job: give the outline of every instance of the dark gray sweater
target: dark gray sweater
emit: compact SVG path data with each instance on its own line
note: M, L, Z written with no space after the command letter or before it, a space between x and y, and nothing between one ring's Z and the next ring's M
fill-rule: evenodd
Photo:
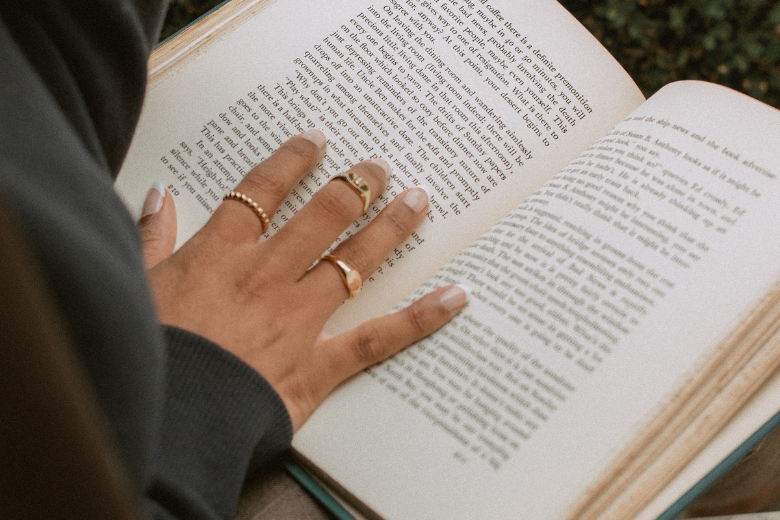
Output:
M162 0L121 1L7 0L0 3L0 194L21 226L23 234L43 272L43 284L49 288L119 446L122 458L145 501L149 518L230 518L249 464L263 464L289 445L292 433L289 418L279 396L255 371L216 345L187 332L158 325L142 261L137 227L112 188L135 128L144 93L147 57L156 39L165 4Z

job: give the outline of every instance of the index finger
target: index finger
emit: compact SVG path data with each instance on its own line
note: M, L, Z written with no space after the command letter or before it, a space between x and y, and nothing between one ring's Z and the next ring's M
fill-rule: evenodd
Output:
M242 194L256 202L265 214L271 217L289 194L292 189L305 174L313 169L322 158L326 147L326 137L320 130L312 129L291 138L268 158L253 168L233 190ZM238 243L246 241L256 241L263 231L262 221L254 211L241 202L225 200L218 208L204 229L217 230L219 236L230 243Z

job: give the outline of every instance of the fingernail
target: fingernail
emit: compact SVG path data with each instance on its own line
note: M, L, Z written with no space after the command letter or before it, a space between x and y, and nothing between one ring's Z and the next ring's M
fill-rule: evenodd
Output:
M389 181L391 177L391 167L389 163L385 160L380 158L374 158L369 160L380 166L384 171L386 175L387 180Z
M327 141L326 137L322 131L312 128L300 134L300 136L315 143L322 150L326 145Z
M403 202L416 213L423 211L428 205L430 198L430 192L428 188L424 186L419 186L408 191L404 197Z
M159 182L155 182L148 192L142 208L142 218L156 213L161 209L166 192L164 186Z
M447 311L452 312L461 308L466 304L470 293L470 289L464 285L459 284L452 287L442 294L440 301Z

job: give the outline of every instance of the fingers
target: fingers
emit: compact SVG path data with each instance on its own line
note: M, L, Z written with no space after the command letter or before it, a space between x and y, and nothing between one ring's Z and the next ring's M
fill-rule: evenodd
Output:
M331 253L357 271L363 280L370 276L395 248L406 239L424 218L428 208L429 195L425 188L418 187L405 191L393 201L367 226L354 236L343 242ZM322 305L320 307L324 313L332 312L349 294L338 271L330 262L319 262L307 275L303 281L313 296L323 302L331 302L332 306Z
M330 352L331 366L334 371L341 370L340 377L345 379L365 368L385 359L404 348L436 331L448 322L466 305L469 291L465 286L453 285L438 290L425 296L400 311L369 321L341 335L324 341L336 344Z
M322 338L315 350L322 360L313 360L312 366L318 367L316 377L312 377L306 388L291 393L279 392L283 395L297 395L296 399L286 403L296 430L300 427L316 406L339 384L365 368L385 359L439 329L466 306L469 291L465 286L454 285L439 289L423 297L402 310L370 321L338 336ZM307 395L299 391L305 390L315 393Z
M322 157L326 146L326 136L319 130L311 129L286 141L274 154L251 170L235 189L253 200L270 219L301 177L315 167ZM208 226L217 230L219 236L229 243L236 243L250 240L255 242L261 235L263 224L257 214L240 201L226 200L216 211Z
M315 195L269 242L269 246L280 251L277 257L302 275L321 254L332 245L333 241L353 222L364 213L364 201L353 186L343 180L332 180L320 189ZM360 177L370 188L370 200L374 200L385 188L391 169L385 160L374 159L357 163L349 171Z
M145 267L150 269L172 254L176 243L177 235L177 220L174 200L160 182L156 182L149 191L142 209L142 216L139 222Z

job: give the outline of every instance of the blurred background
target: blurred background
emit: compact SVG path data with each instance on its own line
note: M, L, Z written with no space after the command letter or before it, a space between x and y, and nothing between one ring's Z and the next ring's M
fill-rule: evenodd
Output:
M780 109L780 2L767 0L559 0L581 23L591 31L624 67L648 97L668 82L684 79L700 79L726 85ZM222 2L219 0L171 0L162 37L166 38Z

